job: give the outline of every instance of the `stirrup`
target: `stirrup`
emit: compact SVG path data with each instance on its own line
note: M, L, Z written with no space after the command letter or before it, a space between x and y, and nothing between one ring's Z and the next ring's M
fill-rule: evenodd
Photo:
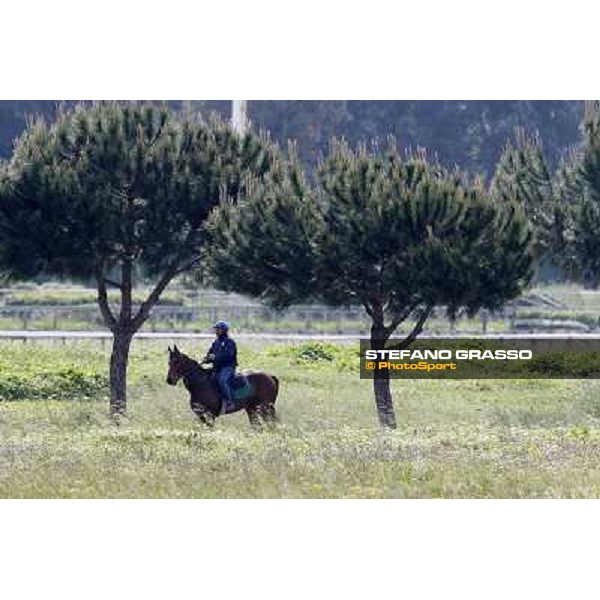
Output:
M228 400L222 397L221 399L222 403L221 410L219 414L222 415L228 414L227 412L227 408L229 407L233 408L234 406L234 401L232 400Z

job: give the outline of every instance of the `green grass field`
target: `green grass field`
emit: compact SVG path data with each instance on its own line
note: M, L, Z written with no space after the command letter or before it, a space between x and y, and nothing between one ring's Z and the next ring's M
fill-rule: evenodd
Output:
M256 433L249 428L244 413L218 419L215 430L207 430L194 420L184 388L166 386L166 349L162 344L136 342L131 360L129 414L118 427L108 418L105 391L107 352L97 343L78 342L72 345L8 342L0 344L0 440L0 497L264 497L600 497L600 383L587 381L394 381L393 385L399 428L395 433L381 433L377 427L370 382L359 380L354 346L327 347L321 353L308 346L243 344L241 366L274 372L282 382L278 406L281 423L274 432ZM205 347L182 347L200 356Z

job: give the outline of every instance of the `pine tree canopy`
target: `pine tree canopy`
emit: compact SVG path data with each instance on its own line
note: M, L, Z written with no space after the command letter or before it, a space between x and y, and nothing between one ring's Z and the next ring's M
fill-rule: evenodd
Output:
M332 140L329 154L321 163L316 184L311 189L291 162L281 184L265 191L259 186L244 202L214 211L210 219L211 241L207 263L216 285L269 299L278 305L314 298L336 305L362 304L371 318L378 336L386 338L409 316L417 316L417 331L435 305L445 305L452 314L462 309L472 312L482 307L495 308L518 295L531 276L530 229L521 211L510 200L493 200L479 181L471 181L459 170L449 171L428 160L423 152L402 157L392 142L385 150L363 145L353 150L345 141Z
M596 288L600 285L600 205L600 101L591 101L586 103L583 127L583 147L576 157L575 166L569 170L564 168L563 182L566 200L565 204L568 209L565 213L565 252L567 265L573 273L589 287Z
M554 231L554 223L556 206L553 188L553 179L544 154L541 141L538 134L529 135L522 129L517 129L514 141L509 140L497 164L491 187L492 193L501 200L516 201L524 211L533 227L534 235L533 251L538 260L549 253L553 244L551 236Z
M88 277L108 272L126 260L142 265L150 275L179 270L197 259L203 240L202 225L210 212L224 196L237 199L243 196L248 175L261 179L277 160L277 151L266 139L251 132L240 137L226 123L216 119L205 121L181 121L163 104L106 102L64 111L53 125L38 121L31 125L17 142L12 159L3 171L0 205L0 223L6 266L19 275L34 275L40 272Z

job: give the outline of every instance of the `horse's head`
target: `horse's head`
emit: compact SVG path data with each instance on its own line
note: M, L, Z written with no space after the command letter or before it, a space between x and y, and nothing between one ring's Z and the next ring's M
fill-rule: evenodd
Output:
M193 364L193 361L179 350L175 344L173 350L168 346L169 356L169 367L166 381L170 385L176 385L180 378L184 376Z

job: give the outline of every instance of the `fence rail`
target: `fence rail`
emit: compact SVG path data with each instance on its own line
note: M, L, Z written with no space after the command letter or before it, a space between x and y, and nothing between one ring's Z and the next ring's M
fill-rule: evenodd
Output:
M311 331L316 323L340 324L351 321L365 328L366 318L360 307L334 308L319 306L296 306L284 311L277 311L260 304L216 304L211 306L158 306L154 308L144 329L154 331L161 329L171 330L183 327L187 329L193 328L199 330L208 329L212 323L225 316L236 324L237 330L247 330L262 329L265 325L289 322L296 324L298 329ZM62 329L69 328L69 324L76 322L102 326L101 316L96 305L51 306L29 305L12 305L0 307L0 323L10 320L17 322L21 329L26 330L40 323L46 329Z
M206 299L200 304L190 306L166 305L155 307L143 331L169 333L175 331L194 333L210 332L210 324L225 316L234 323L236 332L258 333L267 331L280 332L366 335L369 330L369 322L362 308L357 306L336 308L320 305L295 305L283 311L277 311L258 303L229 303L224 300L207 304ZM438 307L427 324L437 332L445 331L453 333L458 323L460 330L469 329L469 333L488 333L490 321L495 323L495 328L508 331L565 329L575 331L595 330L599 325L600 308L564 306L544 299L528 297L494 314L481 311L476 319L465 326L462 319L452 323L445 317L443 307ZM104 326L96 304L75 305L8 305L0 306L0 330L98 330Z
M78 340L96 340L104 342L112 339L112 334L107 331L66 331L0 330L0 339L23 341L60 341L64 342ZM573 334L557 333L498 333L486 334L449 333L445 334L421 334L418 339L468 339L511 340L544 339L593 340L600 340L600 333L577 333ZM238 333L235 338L250 340L281 341L355 341L359 339L358 335L341 334L270 333ZM174 340L204 340L213 338L214 334L179 332L139 332L133 336L137 340L163 340L167 342ZM401 336L392 336L392 339L401 339Z

